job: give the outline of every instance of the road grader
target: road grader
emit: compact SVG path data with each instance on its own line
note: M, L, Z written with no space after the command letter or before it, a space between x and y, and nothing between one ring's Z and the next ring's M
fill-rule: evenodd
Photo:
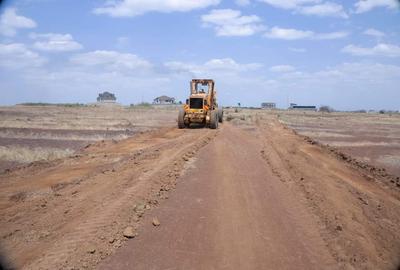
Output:
M208 127L212 129L218 129L218 123L223 123L223 112L222 107L218 106L215 87L215 82L210 79L193 79L190 84L190 95L183 107L180 109L178 117L178 127L181 129L195 125L199 126Z

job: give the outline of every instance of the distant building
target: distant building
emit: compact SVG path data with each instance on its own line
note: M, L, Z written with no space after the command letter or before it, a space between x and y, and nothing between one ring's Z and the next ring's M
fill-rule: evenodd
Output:
M116 102L116 98L114 94L106 91L102 93L99 93L99 96L97 97L97 101L103 103L114 103Z
M264 109L275 109L276 107L276 103L269 102L265 102L261 104L261 108Z
M164 95L159 97L158 97L153 100L153 104L164 104L162 105L169 104L175 104L175 98L171 97L169 97Z
M291 103L289 109L292 110L302 110L313 111L317 111L317 107L315 106L310 106L298 105L294 103Z

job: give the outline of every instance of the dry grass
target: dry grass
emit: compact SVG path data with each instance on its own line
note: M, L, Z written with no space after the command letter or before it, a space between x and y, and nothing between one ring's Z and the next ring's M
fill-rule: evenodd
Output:
M332 142L329 142L330 147L331 146L338 147L369 147L373 146L390 147L399 147L400 145L400 143L395 143L381 142L361 141L352 142L342 141L336 141Z
M14 106L12 107L0 107L0 117L1 127L18 128L54 129L77 130L118 130L131 129L137 127L154 127L175 124L177 112L177 107L168 108L162 107L158 108L148 107L141 107L135 108L115 106L105 107L84 107L36 106L31 107L27 106Z
M256 115L254 111L250 110L244 110L242 109L238 110L228 109L224 111L224 119L229 122L235 125L249 125L253 124L256 118Z
M400 129L400 114L393 114L361 113L350 113L344 112L326 113L314 112L292 111L278 111L277 113L279 117L282 122L288 125L308 125L323 126L325 125L330 126L333 124L338 125L342 125L347 127L351 126L356 125L368 130L371 125L390 126L395 126Z
M279 112L279 118L281 122L294 129L300 134L313 138L321 143L336 147L355 158L369 163L374 166L386 168L391 174L399 175L400 171L400 155L397 154L400 148L400 114L356 113L341 113L295 112L291 112Z
M382 156L378 159L378 162L380 162L384 164L390 164L390 165L399 167L400 165L400 156L386 155Z
M304 111L268 110L236 109L227 109L225 113L226 120L236 125L246 125L252 122L258 117L268 116L278 117L279 121L289 127L295 130L298 134L312 138L322 144L328 144L335 147L356 159L367 162L371 165L386 169L390 173L396 175L400 175L400 155L398 154L400 149L400 114L357 113L339 112L327 113Z
M74 151L70 149L46 148L36 147L38 148L29 148L17 146L0 146L0 160L17 162L20 163L29 163L34 161L43 160L52 160L65 157L70 156Z
M304 129L300 129L298 133L301 135L305 136L321 138L350 138L354 137L354 136L346 134L336 133L338 132L320 131L304 131Z
M18 131L9 129L7 130L0 130L0 138L29 139L39 139L52 140L59 141L57 140L72 141L96 141L108 139L113 138L111 139L121 140L126 138L129 136L126 134L116 134L111 136L107 131L102 132L102 130L95 134L88 134L78 133L70 134L67 132L63 134L56 134L50 130L44 130L39 132L25 131Z
M81 145L83 141L94 141L106 139L114 139L118 140L126 138L137 132L167 126L176 125L177 112L178 108L174 106L137 106L133 107L111 106L96 107L92 106L78 106L74 107L62 106L13 106L11 107L0 107L0 163L5 164L10 161L21 163L26 163L38 160L51 160L67 156L74 152L69 147L73 148L77 145ZM52 147L37 147L42 145L35 145L35 140L51 140ZM33 145L26 145L26 140L31 141ZM58 146L57 141L63 141L58 148L53 148ZM9 145L10 138L14 145Z

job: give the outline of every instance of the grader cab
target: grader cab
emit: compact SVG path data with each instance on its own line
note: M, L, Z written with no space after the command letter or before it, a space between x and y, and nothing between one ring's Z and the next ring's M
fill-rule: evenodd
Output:
M180 109L178 117L178 127L182 129L182 128L189 127L193 124L200 125L214 129L218 129L218 123L223 123L223 113L222 106L220 109L218 106L215 87L215 82L210 79L193 79L190 84L191 89L189 98L186 100L186 104Z

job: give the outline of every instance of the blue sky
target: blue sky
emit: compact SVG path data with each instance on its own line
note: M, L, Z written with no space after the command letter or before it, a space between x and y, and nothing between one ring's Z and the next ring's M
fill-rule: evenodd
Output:
M319 0L115 0L71 1L63 0L4 0L0 8L0 90L2 94L1 105L8 105L24 102L94 102L100 90L115 92L119 102L126 104L149 101L162 94L173 96L184 101L188 93L189 79L196 77L210 77L216 80L220 103L227 105L239 103L248 106L257 106L266 101L277 102L279 107L286 107L288 102L309 105L329 105L337 109L400 109L400 13L399 2L395 0L357 0L351 1Z

